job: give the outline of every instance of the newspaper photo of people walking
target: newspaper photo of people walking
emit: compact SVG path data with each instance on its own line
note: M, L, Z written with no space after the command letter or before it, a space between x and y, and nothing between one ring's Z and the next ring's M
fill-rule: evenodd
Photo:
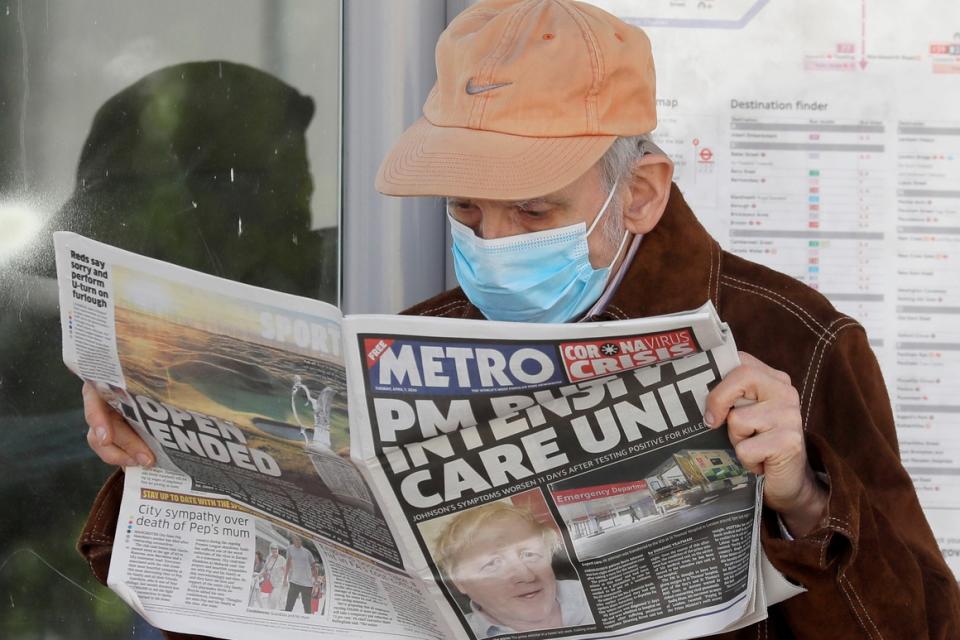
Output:
M251 583L249 604L251 608L322 615L326 599L326 570L319 548L312 542L293 532L258 521L257 528L255 558Z

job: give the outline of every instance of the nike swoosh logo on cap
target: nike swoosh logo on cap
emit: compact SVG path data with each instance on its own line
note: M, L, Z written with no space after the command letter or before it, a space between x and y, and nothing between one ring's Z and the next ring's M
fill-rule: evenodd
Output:
M485 85L473 85L473 79L471 78L468 82L465 88L466 93L470 95L475 95L513 84L512 82L504 82Z

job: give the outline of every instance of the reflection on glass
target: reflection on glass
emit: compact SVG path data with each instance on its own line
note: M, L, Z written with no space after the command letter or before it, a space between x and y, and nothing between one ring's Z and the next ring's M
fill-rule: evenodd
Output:
M0 469L0 603L0 637L16 640L41 637L155 638L160 636L94 580L73 545L98 487L111 470L94 459L86 445L78 381L62 366L51 235L57 229L71 230L117 246L213 274L295 294L336 301L338 276L336 219L338 180L337 174L339 3L241 0L196 4L175 0L166 3L51 0L45 3L0 3Z
M111 98L97 112L80 158L75 192L54 220L53 227L74 230L95 239L215 275L301 295L315 296L319 292L321 237L310 229L310 200L312 189L304 133L314 113L314 101L270 75L243 65L215 61L183 64L157 71Z

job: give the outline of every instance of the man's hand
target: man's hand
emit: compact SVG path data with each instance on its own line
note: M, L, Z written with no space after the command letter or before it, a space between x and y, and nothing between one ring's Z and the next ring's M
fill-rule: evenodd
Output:
M715 428L727 422L729 438L741 463L750 471L758 475L765 474L764 501L768 507L779 513L791 534L798 538L815 529L826 511L828 496L826 488L820 483L808 462L804 441L799 394L792 384L788 374L772 368L749 354L740 351L741 365L730 372L709 394L706 401L705 422ZM754 400L751 404L734 407L739 399Z
M85 419L88 425L87 442L96 454L105 462L109 464L125 466L151 466L154 462L154 457L148 447L132 428L100 397L91 385L84 383L82 390Z

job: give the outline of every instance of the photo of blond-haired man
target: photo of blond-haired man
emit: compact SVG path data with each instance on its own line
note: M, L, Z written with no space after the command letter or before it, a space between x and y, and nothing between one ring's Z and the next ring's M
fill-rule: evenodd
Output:
M463 612L467 623L477 638L487 638L504 634L594 624L594 618L580 581L576 579L558 579L556 566L569 567L569 560L560 535L539 491L530 491L512 498L496 501L422 524L421 529L447 586L455 590L454 597Z

